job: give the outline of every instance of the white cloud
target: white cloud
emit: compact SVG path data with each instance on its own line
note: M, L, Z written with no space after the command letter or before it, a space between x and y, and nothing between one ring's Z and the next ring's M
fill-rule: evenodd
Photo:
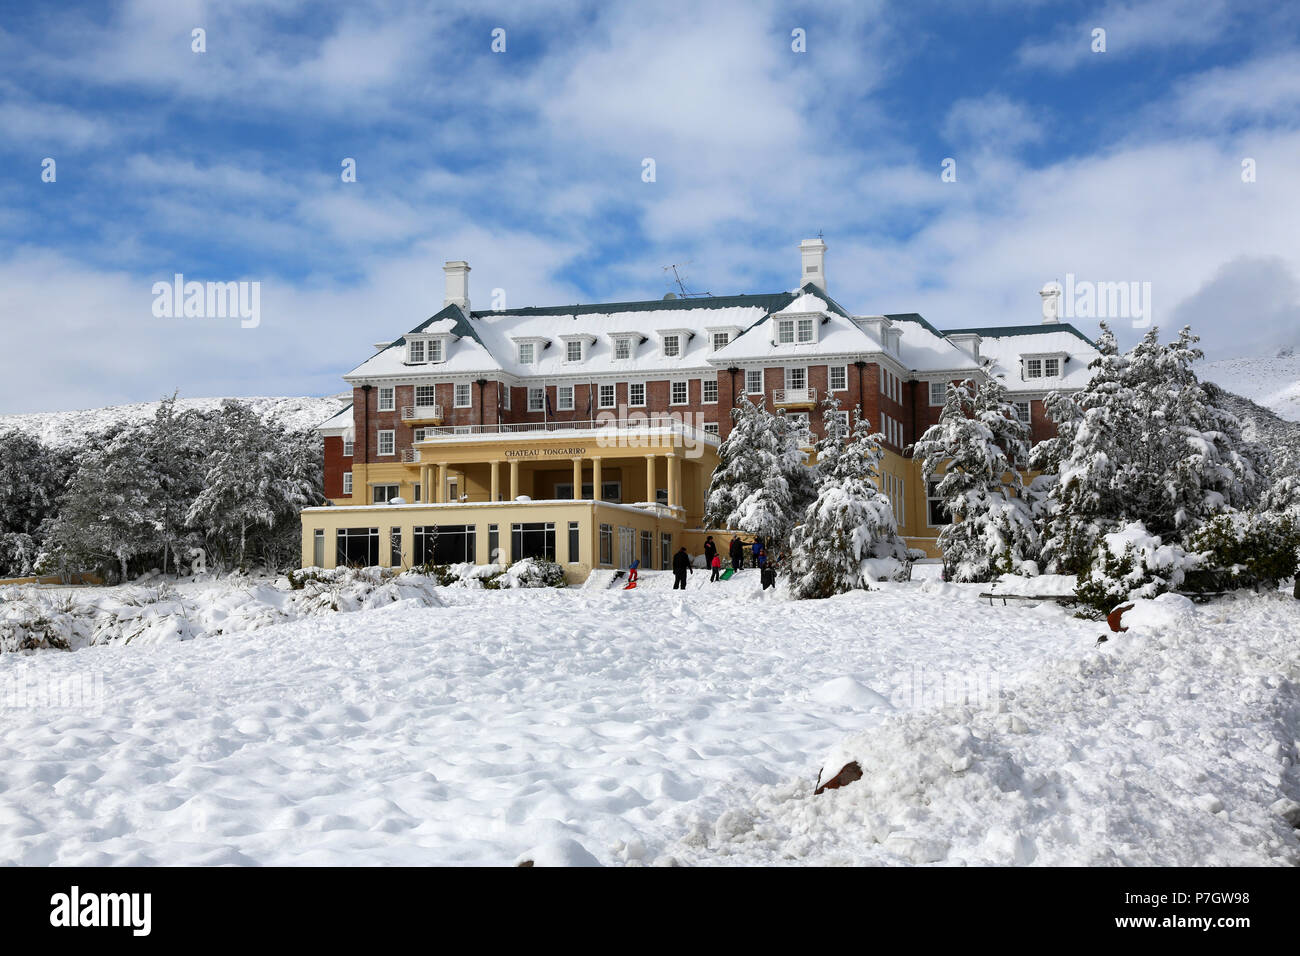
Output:
M1017 59L1023 67L1062 71L1075 68L1085 61L1105 66L1108 57L1131 57L1142 51L1182 47L1197 47L1222 41L1230 16L1230 5L1224 0L1113 0L1093 15L1061 25L1047 38L1028 41L1017 50ZM1106 49L1104 53L1092 52L1093 29L1105 29Z

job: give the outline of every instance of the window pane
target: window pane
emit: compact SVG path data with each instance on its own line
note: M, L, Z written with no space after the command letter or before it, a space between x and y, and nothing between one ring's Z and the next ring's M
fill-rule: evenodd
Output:
M702 401L711 403L717 402L719 392L718 387L718 383L716 379L704 379L702 382Z
M580 526L578 522L568 522L568 561L571 563L576 563L580 561Z
M750 394L761 394L763 390L763 371L760 369L750 369L746 371L746 391Z

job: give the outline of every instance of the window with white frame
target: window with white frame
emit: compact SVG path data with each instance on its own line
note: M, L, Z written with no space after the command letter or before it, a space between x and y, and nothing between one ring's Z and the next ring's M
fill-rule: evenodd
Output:
M598 399L599 407L603 409L614 408L616 404L616 386L612 383L603 383L598 386Z
M777 344L792 344L795 339L794 319L783 319L777 321L777 335L776 340Z
M544 389L540 387L529 387L528 392L528 412L544 411L545 401Z
M880 380L882 394L889 395L890 391L889 381L891 372L888 369L882 368Z
M807 369L803 367L787 367L785 370L785 388L788 390L801 390L807 388Z
M435 386L429 385L416 386L414 391L415 403L416 407L430 407L436 404L436 391Z
M572 411L574 407L575 386L571 385L562 385L557 387L557 409L561 411Z
M394 411L395 403L394 395L395 391L393 387L380 387L378 390L378 411Z
M377 454L381 456L390 456L395 454L395 430L378 430L377 446L378 448Z
M412 435L412 443L419 443L425 441L427 429L423 428L414 428Z
M840 391L847 390L847 366L831 366L829 369L829 388L833 391Z
M889 415L882 412L881 417L881 432L884 436L886 442L892 442L891 421Z
M454 387L454 407L461 408L471 407L472 402L471 383L457 383Z
M427 354L429 363L440 363L444 361L444 342L440 339L434 339L427 342Z
M1023 423L1027 425L1031 423L1031 403L1028 401L1018 401L1014 403L1018 419Z
M719 394L718 383L716 379L702 379L702 402L708 404L717 403Z
M763 379L764 377L762 369L747 369L745 372L745 389L747 394L763 394Z
M815 340L815 320L812 318L800 318L797 323L797 342L801 344L810 343Z
M644 382L634 382L628 384L628 404L632 407L644 407L646 404L646 387Z
M343 457L354 457L354 439L344 439L343 444Z
M1043 377L1043 360L1039 358L1027 359L1025 364L1026 378L1034 379Z
M708 434L715 435L719 435L719 424L716 422L707 422L703 424L703 431Z
M536 348L535 343L530 342L518 343L518 361L522 364L529 365L533 364L536 352Z
M571 362L581 362L583 357L583 346L581 341L568 341L566 344L566 361Z
M664 335L662 340L663 354L667 357L678 357L681 353L681 337L677 334Z
M614 355L615 359L627 359L631 357L632 351L632 338L623 336L615 339L614 346Z
M415 364L421 364L425 362L425 340L412 340L408 346L408 362Z
M351 496L353 492L353 473L351 471L343 473L343 494L346 496Z
M940 381L933 381L929 383L929 402L930 406L942 406L946 404L947 388L947 383Z
M725 331L712 332L712 347L715 352L725 347L730 342L730 333Z
M675 405L683 405L688 403L688 383L685 381L672 381L670 388L670 404Z
M837 410L834 414L839 420L846 433L850 426L850 412L843 410Z
M1044 371L1045 377L1060 377L1061 361L1059 357L1052 357L1044 359Z
M510 410L512 401L512 390L508 384L504 383L498 383L499 392L503 409Z

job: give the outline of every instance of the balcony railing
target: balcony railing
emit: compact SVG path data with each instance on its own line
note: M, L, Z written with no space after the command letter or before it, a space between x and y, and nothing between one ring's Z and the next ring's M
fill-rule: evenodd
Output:
M614 417L592 420L530 422L432 427L424 429L424 441L482 436L533 435L539 437L552 433L585 431L596 432L607 430L639 432L661 431L714 443L719 441L718 436L686 424L673 416L630 416L625 418Z
M773 391L773 401L776 406L799 405L816 405L816 388L795 388L777 389Z
M441 421L443 417L443 410L440 404L430 405L411 405L403 406L401 410L401 421L425 421L432 420Z
M401 451L401 460L405 463L417 463L421 461L419 449L407 448Z

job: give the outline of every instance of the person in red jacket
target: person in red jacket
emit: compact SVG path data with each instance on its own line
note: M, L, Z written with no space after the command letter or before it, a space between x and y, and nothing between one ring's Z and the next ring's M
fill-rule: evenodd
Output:
M711 560L711 566L712 572L710 581L715 582L719 580L721 571L722 563L721 556L715 551Z

